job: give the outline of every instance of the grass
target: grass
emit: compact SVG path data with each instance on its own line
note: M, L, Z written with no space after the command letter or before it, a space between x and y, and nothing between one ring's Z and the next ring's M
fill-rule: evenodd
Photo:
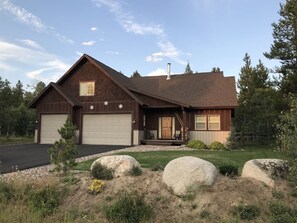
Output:
M13 137L15 136L5 137L1 136L0 139L0 145L12 145L17 144L32 143L34 142L34 138L33 136L31 137Z
M273 150L275 148L261 145L257 146L242 147L242 150L230 151L218 151L200 150L178 151L164 151L142 152L125 152L115 153L118 155L129 155L133 157L140 163L143 168L150 168L154 167L157 163L165 167L167 163L176 158L184 156L192 156L200 158L208 161L214 164L217 168L221 165L226 163L230 163L238 166L240 173L242 169L245 162L252 159L269 158L275 158L284 159L286 158L284 154ZM90 166L97 158L80 163L74 168L80 170L90 170Z

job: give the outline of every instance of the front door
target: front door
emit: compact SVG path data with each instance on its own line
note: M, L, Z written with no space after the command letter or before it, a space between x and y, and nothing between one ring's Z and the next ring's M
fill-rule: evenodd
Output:
M164 139L172 139L172 117L162 117L161 120L162 120L161 123L161 138Z

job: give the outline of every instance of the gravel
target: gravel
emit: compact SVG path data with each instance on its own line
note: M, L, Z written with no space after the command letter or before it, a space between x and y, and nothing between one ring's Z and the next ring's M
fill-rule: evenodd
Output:
M20 181L39 180L44 178L50 175L52 173L49 171L53 169L53 165L44 165L46 166L42 166L14 172L5 174L0 174L0 181ZM84 157L77 158L75 162L80 162L95 158L120 152L139 152L158 151L162 151L191 150L193 150L189 148L183 145L184 146L165 146L145 145L140 145L138 146L130 147L118 150L111 151L103 153L96 154Z

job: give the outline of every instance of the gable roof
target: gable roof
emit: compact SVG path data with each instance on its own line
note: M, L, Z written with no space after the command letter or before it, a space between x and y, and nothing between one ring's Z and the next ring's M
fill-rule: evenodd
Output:
M53 88L55 90L73 107L77 107L81 106L81 103L75 98L60 86L52 82L34 99L28 106L30 108L36 108L36 106L38 102L42 97L42 95L43 95L49 91L49 90Z
M150 107L150 100L148 97L160 100L160 104L175 105L184 107L203 108L233 108L237 106L236 87L234 77L224 77L222 72L217 72L201 73L189 75L179 74L181 75L171 75L171 80L166 80L166 76L141 77L129 78L128 77L88 55L84 54L57 82L56 84L52 83L35 99L30 103L29 107L35 108L37 103L42 95L51 87L55 88L72 106L81 106L79 101L67 92L60 86L76 68L87 60L89 61L114 82L124 91L141 105L145 105Z

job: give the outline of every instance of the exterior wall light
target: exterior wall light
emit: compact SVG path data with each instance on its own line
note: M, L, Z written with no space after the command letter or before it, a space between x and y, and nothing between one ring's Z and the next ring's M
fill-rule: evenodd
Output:
M105 101L104 104L106 107L108 105L108 101Z
M121 104L119 104L119 109L122 109L123 107L123 105Z
M94 106L92 104L90 107L90 110L93 110L94 108Z

